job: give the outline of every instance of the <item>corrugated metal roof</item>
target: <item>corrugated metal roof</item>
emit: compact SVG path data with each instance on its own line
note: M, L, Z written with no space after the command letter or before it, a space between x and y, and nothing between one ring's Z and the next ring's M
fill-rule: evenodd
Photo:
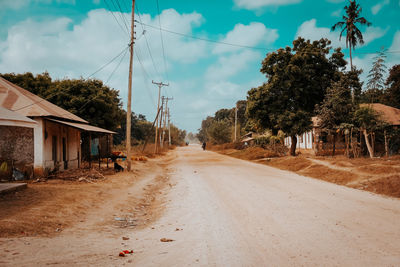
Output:
M24 116L39 117L47 116L51 116L60 118L79 122L88 123L88 122L81 118L57 106L42 98L0 77L0 106L1 106L12 111L14 111Z
M378 103L373 103L371 104L360 104L361 107L369 107L376 111L381 117L384 121L392 125L400 125L400 109L398 109L393 107Z
M116 132L111 131L94 126L86 124L69 122L52 119L47 118L48 120L63 124L80 129L86 131L94 132L98 132L112 134L116 134Z
M20 114L9 110L0 106L0 124L3 125L7 125L9 121L10 122L23 122L31 127L34 127L35 124L37 124L37 122L31 119Z

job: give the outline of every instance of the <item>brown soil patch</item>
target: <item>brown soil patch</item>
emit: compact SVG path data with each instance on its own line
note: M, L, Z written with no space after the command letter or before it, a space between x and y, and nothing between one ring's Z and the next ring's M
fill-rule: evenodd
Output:
M284 170L292 171L302 175L354 188L365 190L376 193L396 197L400 197L400 156L395 156L388 158L363 158L349 159L342 155L333 157L323 156L314 156L302 153L298 156L294 157L289 156L273 158L269 155L270 151L256 147L243 150L229 149L218 151L219 153L246 160L251 160ZM311 161L315 158L315 162Z
M284 157L272 159L270 161L266 161L265 164L281 169L286 170L293 171L295 172L300 171L312 165L312 162L303 157L299 156L300 157Z
M154 220L160 213L162 209L162 200L163 190L168 188L168 178L165 174L166 170L156 159L145 163L137 163L132 166L133 172L122 172L112 175L104 175L104 179L92 179L91 176L79 181L80 175L73 177L69 174L64 174L65 180L53 179L35 183L31 182L26 190L0 196L0 237L37 236L52 236L76 224L85 222L90 214L99 210L104 210L106 205L108 210L101 212L106 213L109 218L114 218L113 214L119 217L128 215L135 219L135 226L140 227ZM115 225L122 221L113 221L108 221L109 225ZM132 188L136 190L134 194L128 193Z

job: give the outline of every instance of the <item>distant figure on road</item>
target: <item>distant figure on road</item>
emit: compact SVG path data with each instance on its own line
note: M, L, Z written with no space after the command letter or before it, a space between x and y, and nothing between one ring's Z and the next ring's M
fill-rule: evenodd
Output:
M206 142L203 142L202 147L204 151L206 148Z

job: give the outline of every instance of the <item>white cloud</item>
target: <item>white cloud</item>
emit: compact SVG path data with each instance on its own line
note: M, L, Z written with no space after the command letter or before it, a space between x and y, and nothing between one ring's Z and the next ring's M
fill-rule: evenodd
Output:
M327 0L327 2L336 3L340 3L346 1L344 0Z
M377 27L369 26L371 27L367 27L367 28L363 34L363 38L365 43L364 45L366 45L373 41L382 37L386 34L389 29L389 27L385 29L379 28L381 27Z
M342 9L338 9L338 10L332 12L331 15L331 16L336 17L340 17L341 13L342 13Z
M389 4L390 2L390 0L385 0L383 1L378 3L371 8L371 10L372 14L376 15L384 6Z
M246 9L250 10L254 10L267 6L277 6L293 4L299 3L303 0L234 0L235 3L237 7Z
M51 4L52 2L61 3L65 3L74 5L76 4L76 0L1 0L0 7L5 9L9 8L14 9L19 9L23 7L28 6L32 3L38 3ZM93 0L95 1L97 0Z
M318 40L322 38L327 38L332 41L332 46L335 47L344 47L345 45L345 36L340 42L339 39L339 33L337 32L333 32L329 29L331 28L321 27L317 27L316 23L316 19L311 19L311 20L303 22L298 28L295 38L299 37L300 36L307 39L314 40Z
M245 69L249 67L248 65L255 62L260 61L262 57L261 53L250 50L244 50L243 52L230 54L229 56L223 56L219 57L217 63L209 67L206 73L206 80L211 81L217 81L224 80L230 78Z
M311 20L303 22L298 29L295 37L301 36L301 37L312 40L318 40L322 38L327 38L332 41L332 47L346 47L345 40L346 36L344 34L340 42L339 37L340 35L339 30L332 32L330 28L324 27L318 27L316 24L316 19L311 19ZM383 37L386 33L388 29L383 29L379 27L368 27L363 35L364 41L365 42L363 46L367 45L371 42L379 38Z
M265 46L268 44L274 43L278 38L279 36L276 29L271 29L267 28L263 23L253 22L248 25L238 24L235 25L234 29L227 33L225 38L222 39L221 42L228 43L236 44L246 46L255 46L261 43L261 46ZM240 47L230 46L222 44L217 44L213 50L213 53L218 53L231 52L236 51L241 49Z
M400 51L400 30L398 31L396 31L396 32L393 39L391 47L390 46L389 50L394 51Z
M21 22L9 28L7 37L4 41L0 41L0 73L14 72L19 73L27 72L40 73L47 70L53 78L61 78L68 77L73 78L86 77L108 62L120 52L129 43L129 36L120 29L109 12L103 9L98 9L89 12L84 20L76 25L70 18L59 18L40 22L30 19ZM138 38L135 44L135 55L139 56L142 64L135 57L134 61L133 94L133 112L145 114L150 121L154 118L155 112L153 108L156 98L157 88L151 84L151 79L161 80L165 78L162 51L159 31L148 28L146 34L152 55L159 74L155 72L145 39L142 35L142 26L137 25ZM203 41L186 39L180 36L164 34L164 41L167 64L170 72L177 65L195 61L207 55L205 51L206 45ZM173 10L164 10L161 15L161 21L166 28L170 27L178 32L187 33L192 32L192 27L201 23L202 17L198 13L180 14ZM128 53L126 53L121 65L107 84L120 91L120 96L126 105L128 74ZM120 57L102 70L93 76L106 82L111 73L118 65ZM144 13L141 18L145 24L158 25L158 19ZM142 65L150 76L148 79L142 69ZM176 88L167 88L166 92L170 93ZM131 14L124 14L128 19Z

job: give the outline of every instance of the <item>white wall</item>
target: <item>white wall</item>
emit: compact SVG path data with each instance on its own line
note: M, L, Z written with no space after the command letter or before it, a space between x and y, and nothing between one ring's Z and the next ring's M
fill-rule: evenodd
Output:
M64 170L63 151L63 137L66 141L66 160L68 169L73 168L78 168L80 164L80 130L76 129L72 127L40 118L34 118L38 123L37 127L34 128L34 165L37 173L45 171L47 169L52 171L55 167L52 151L53 145L52 141L54 135L57 139L56 152L56 161L58 164L60 170Z
M297 134L297 148L308 149L313 149L313 131L308 131L310 132L303 133L303 134L299 136ZM291 137L286 137L285 140L285 145L288 147L290 147L292 143Z

